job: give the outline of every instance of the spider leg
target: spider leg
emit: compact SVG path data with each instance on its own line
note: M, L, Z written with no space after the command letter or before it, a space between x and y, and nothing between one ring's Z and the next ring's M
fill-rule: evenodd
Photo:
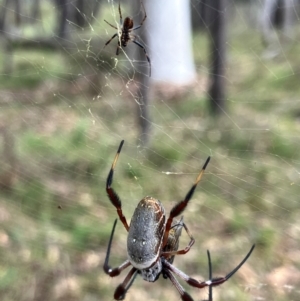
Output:
M168 252L177 251L179 246L179 241L182 231L183 226L184 228L183 215L178 223L178 221L173 221L169 234L167 242L165 246L162 251L164 255L163 256L171 263L173 263L174 259L175 256L166 256L165 252Z
M119 35L117 33L115 34L111 37L111 39L106 42L104 47L105 47L117 36Z
M144 13L145 14L143 19L140 24L140 25L137 26L131 29L131 31L133 31L139 29L143 24L147 17L146 11L144 5L142 1L141 2L141 6L143 7Z
M224 277L213 278L213 279L206 282L210 283L209 285L215 286L223 283L233 276L241 267L247 260L250 256L255 247L255 244L253 244L250 250L245 257L240 263L240 264Z
M133 283L136 277L138 272L136 268L132 268L129 272L124 280L116 289L114 295L115 300L124 300L127 292Z
M175 256L175 255L168 256L168 252L177 251L179 246L179 240L181 235L184 222L183 221L183 215L178 223L178 221L173 221L169 234L168 238L167 243L163 249L162 252L161 256L162 256L169 261L168 262L172 264L174 260ZM168 275L165 274L163 269L162 273L164 278L167 279Z
M142 25L139 25L135 27L130 30L130 31L134 31L140 28Z
M188 246L183 249L179 250L167 251L162 252L162 256L164 256L166 258L170 257L170 256L186 254L188 252L195 242L195 240L191 234L185 223L183 221L179 221L182 222L182 226L186 231L189 237L190 237L190 241L188 245ZM169 234L171 230L172 232L172 226L169 232Z
M149 75L150 77L151 75L151 62L149 57L144 46L142 44L135 40L132 40L132 42L141 48L142 48L145 54L147 60L149 64L149 70L150 68Z
M163 243L163 247L166 245L169 234L170 229L172 224L173 218L181 214L184 210L188 203L192 197L195 190L202 177L207 166L210 160L210 157L208 157L201 171L197 177L195 182L183 200L178 203L172 208L168 219L166 225L166 229L164 234Z
M124 269L131 265L129 261L130 260L127 260L118 267L114 268L111 268L109 265L109 258L111 249L112 241L114 234L115 229L117 222L117 218L114 223L109 241L105 259L103 267L105 273L112 277L118 276Z
M123 24L122 14L121 10L120 1L119 3L119 7L118 8L119 10L120 22L121 27Z
M184 289L175 277L170 270L165 270L165 272L167 276L175 287L179 293L183 301L195 301L192 298Z
M256 245L253 245L248 253L245 257L240 263L240 264L224 277L220 277L211 279L206 281L200 282L195 279L190 277L168 262L167 260L163 259L163 263L165 268L171 271L176 275L180 277L190 285L194 287L201 288L203 288L207 286L214 286L219 285L225 282L234 275L250 256L255 246Z
M115 29L118 30L118 28L110 23L108 21L104 20L106 23Z
M123 294L123 299L124 299L126 294L134 282L136 278L139 273L137 269L135 275L134 273L130 281L127 285Z
M147 18L147 15L144 4L141 0L141 5L143 8L145 15L143 20L142 21L140 25L133 27L130 31L136 30L142 27L144 23Z
M106 185L106 191L109 198L112 204L116 207L118 215L123 224L127 231L129 230L129 227L126 219L122 211L122 204L120 198L111 186L113 181L114 169L116 165L120 153L123 145L124 144L124 140L122 140L120 144L117 152L115 157L110 171L107 178Z
M208 260L209 272L209 280L212 280L212 267L210 253L208 249L207 251ZM212 293L213 287L211 286L209 286L209 295L208 300L202 300L205 301L213 301L213 298Z
M136 28L131 30L134 30L140 28L143 24L147 17L146 11L144 5L142 1L141 2L141 6L143 7L144 13L145 14L144 17L139 26L135 27Z

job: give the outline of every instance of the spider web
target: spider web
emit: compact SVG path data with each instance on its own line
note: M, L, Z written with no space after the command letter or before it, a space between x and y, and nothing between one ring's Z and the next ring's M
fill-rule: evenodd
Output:
M300 279L299 170L299 63L299 3L291 1L294 24L286 31L270 26L268 34L270 39L263 44L260 23L264 1L227 1L225 8L227 16L226 49L227 61L225 76L226 88L226 106L219 118L209 115L208 87L211 75L209 22L201 18L200 1L191 2L191 14L202 21L202 29L195 30L191 36L196 84L179 86L158 80L158 70L165 57L163 50L171 46L163 41L154 46L144 37L153 37L147 26L161 17L159 11L152 15L149 2L145 1L147 16L142 28L135 33L151 58L152 75L149 79L149 66L144 53L136 53L139 48L131 42L115 56L118 36L104 48L105 43L117 32L103 20L119 27L118 2L101 2L98 15L81 10L76 1L41 1L41 15L32 17L32 2L25 0L19 13L11 2L2 1L2 7L7 9L5 23L2 33L1 122L2 156L0 174L1 199L0 208L0 285L2 300L113 300L113 292L129 270L114 278L105 275L102 269L111 229L117 213L105 194L105 181L120 141L124 139L125 143L116 168L113 186L122 200L124 214L129 222L137 203L143 196L150 195L161 200L167 212L188 192L207 157L212 157L190 203L184 212L184 220L197 242L186 255L175 257L174 265L198 280L209 279L207 249L211 252L213 277L224 276L240 262L255 242L256 247L251 257L229 281L213 290L213 300L298 300ZM169 280L162 279L150 284L138 277L127 294L126 300L180 300L179 296ZM126 259L126 232L120 221L116 228L110 265L117 266ZM82 26L68 16L68 36L62 37L57 34L57 14L65 5L77 12L87 25ZM144 14L139 3L121 2L123 19L131 14L137 26ZM207 299L208 289L199 290L186 285L178 279L195 301ZM147 142L143 141L140 125L144 120L149 128ZM190 238L183 232L179 246L186 247ZM149 105L144 105L143 92L149 90ZM181 63L170 51L169 55L176 66ZM15 16L22 17L22 27L15 24ZM87 1L87 7L93 7L98 1ZM146 106L150 116L141 116ZM172 20L174 26L180 24L180 20Z

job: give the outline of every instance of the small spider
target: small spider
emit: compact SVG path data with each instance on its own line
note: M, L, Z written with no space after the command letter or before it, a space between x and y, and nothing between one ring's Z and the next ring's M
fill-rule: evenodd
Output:
M173 264L174 256L187 253L193 245L195 241L182 219L178 222L172 220L182 213L192 197L195 190L202 177L211 157L208 157L194 184L188 192L183 200L177 203L171 210L168 218L166 218L165 210L160 201L152 197L148 196L142 199L135 210L129 226L125 217L122 211L122 204L120 198L111 186L113 181L114 170L122 148L124 141L123 139L120 144L107 178L106 189L109 198L112 204L116 207L118 215L125 228L128 232L127 241L127 255L128 259L122 263L119 267L113 268L109 267L109 260L112 242L117 221L117 218L114 223L108 245L105 261L103 267L105 273L112 277L118 276L126 267L132 266L129 272L122 283L116 289L114 295L115 300L123 300L127 292L133 283L137 274L140 274L144 280L151 282L155 282L161 274L167 279L171 281L179 293L183 301L193 301L192 297L187 293L175 277L175 275L179 277L191 286L199 288L210 287L209 297L211 301L212 297L212 287L223 283L233 276L240 268L250 256L255 246L254 244L248 253L242 261L229 273L224 277L212 278L211 273L211 264L209 252L208 253L210 279L206 281L199 281L189 276L177 268ZM178 250L180 236L183 227L190 238L189 244L183 249Z
M149 64L149 76L151 76L151 64L150 59L147 53L145 48L141 43L136 40L138 38L131 32L140 28L143 24L147 17L145 9L143 3L141 2L145 15L139 26L133 27L134 23L132 18L128 17L125 18L124 23L123 22L120 4L120 1L119 3L120 27L120 31L112 36L111 39L106 42L104 47L106 47L115 37L119 36L118 44L116 52L116 56L117 54L118 56L121 46L125 48L130 41L132 42L141 48L142 48L145 54L147 60ZM108 22L109 21L103 20L109 25L117 30L119 30L117 27Z

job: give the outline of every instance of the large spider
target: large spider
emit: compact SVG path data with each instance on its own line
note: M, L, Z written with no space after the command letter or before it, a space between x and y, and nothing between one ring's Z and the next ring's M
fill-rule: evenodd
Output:
M151 64L150 59L147 53L145 48L141 43L136 40L137 39L136 35L132 34L132 31L134 31L140 28L143 24L147 17L145 9L143 4L141 1L141 4L143 8L145 14L143 19L140 24L140 25L133 27L134 23L132 18L128 17L125 18L124 22L123 22L121 9L120 5L120 1L119 3L119 7L120 25L120 30L115 26L105 20L104 21L112 27L119 31L111 37L111 39L106 42L104 47L108 45L114 38L118 36L119 38L116 53L117 56L121 47L126 47L127 45L130 41L132 42L141 48L142 48L145 54L147 60L149 64L149 76L151 76Z
M109 198L112 204L116 207L118 215L125 228L128 232L127 241L127 253L128 259L122 263L119 267L113 268L109 267L109 259L113 237L117 221L115 220L108 245L105 261L103 267L105 273L112 277L119 275L125 268L132 266L129 272L122 283L115 289L114 298L117 300L123 300L128 290L132 284L137 274L140 274L144 280L151 282L155 282L159 277L161 273L164 278L169 278L179 293L183 301L193 301L192 297L187 293L175 277L175 275L179 277L191 286L199 288L210 287L222 284L234 275L250 256L255 246L254 244L248 253L242 261L229 273L225 277L211 278L211 266L209 253L208 252L209 260L210 279L206 281L199 281L189 276L177 268L172 264L175 255L186 254L190 249L195 241L184 222L182 217L179 222L172 220L182 213L192 197L195 190L202 177L211 157L208 157L194 184L188 192L184 199L176 204L171 210L167 220L165 210L160 201L152 197L147 196L140 201L135 210L129 226L125 217L122 211L122 204L120 198L111 186L113 181L114 170L122 148L124 141L123 139L120 144L107 178L106 189ZM189 244L183 249L178 250L180 234L183 227L190 238ZM212 299L212 290L210 295Z

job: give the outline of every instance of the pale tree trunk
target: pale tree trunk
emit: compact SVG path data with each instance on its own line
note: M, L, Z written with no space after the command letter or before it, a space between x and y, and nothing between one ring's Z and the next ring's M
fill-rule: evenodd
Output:
M189 1L183 0L145 0L144 2L148 18L145 23L147 23L147 39L148 43L147 48L152 64L152 75L151 79L156 82L164 82L173 84L184 85L192 83L196 78L196 72L193 58L192 45L191 41L192 37L191 14Z
M134 50L139 50L138 55L135 57L138 62L144 62L137 69L137 76L135 79L139 88L135 97L138 104L138 118L141 131L140 138L140 142L144 145L148 145L151 132L151 126L150 101L149 90L152 83L163 83L175 90L177 86L187 85L193 83L196 78L196 72L193 57L192 46L191 42L192 36L192 32L190 6L189 2L185 0L151 0L144 0L143 2L146 10L147 18L141 28L134 33L138 36L138 41L144 45L151 61L151 77L149 77L149 66L146 59L144 51L139 47L135 47ZM144 15L140 0L132 0L134 21L135 26L139 25Z

